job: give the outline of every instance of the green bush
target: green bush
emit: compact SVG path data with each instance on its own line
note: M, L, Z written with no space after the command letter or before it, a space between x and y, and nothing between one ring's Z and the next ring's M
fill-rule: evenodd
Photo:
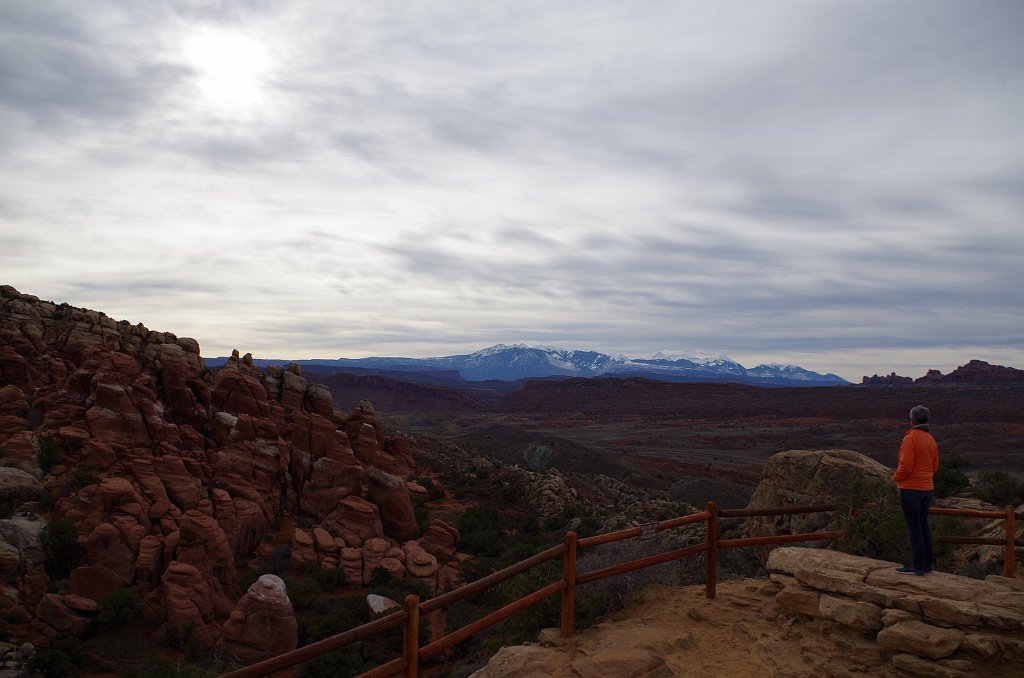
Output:
M968 487L971 482L962 470L970 467L970 462L965 458L955 453L948 459L943 459L940 463L934 478L934 491L937 498L949 497Z
M53 638L48 646L35 655L29 663L29 667L33 672L48 678L64 678L79 674L77 665L81 658L81 642L75 637L65 633L62 633Z
M535 640L541 629L559 626L561 614L561 596L556 594L506 619L499 625L497 633L502 645L513 644ZM529 595L561 578L562 568L560 561L550 561L509 579L498 586L498 605L504 606Z
M504 521L499 511L492 507L472 507L467 509L458 522L457 526L460 536L460 549L475 555L490 557L498 556L506 547L506 540L502 532Z
M98 601L99 612L98 619L101 623L115 628L122 626L140 615L143 609L143 604L135 588L116 588L108 595Z
M61 651L47 648L40 651L30 660L29 667L33 674L41 675L45 678L65 678L79 674L77 667L68 655Z
M59 462L61 455L61 450L51 436L41 436L38 441L39 447L37 454L37 464L41 470L47 473Z
M1005 471L982 471L979 476L973 492L980 500L999 506L1024 504L1024 481L1019 481Z
M77 539L78 535L76 526L69 519L57 517L44 527L41 533L40 538L45 558L44 566L51 579L63 579L67 578L80 556L80 549Z
M909 562L910 550L906 526L899 500L898 490L894 484L876 479L858 479L853 482L849 494L836 501L834 529L842 530L843 534L832 539L831 548L852 554L901 563Z
M73 492L98 482L96 474L96 466L86 463L78 466L74 469L70 480L65 487L66 492Z
M153 658L145 662L126 667L119 672L126 678L215 678L223 672L207 669L193 665L184 665L179 661L175 662L165 658Z
M361 625L366 621L362 616L365 609L365 603L360 597L343 600L332 606L330 613L318 616L309 622L300 620L299 629L299 645L303 646L349 630ZM340 676L355 675L365 670L366 664L356 647L350 646L303 663L300 670L302 676Z

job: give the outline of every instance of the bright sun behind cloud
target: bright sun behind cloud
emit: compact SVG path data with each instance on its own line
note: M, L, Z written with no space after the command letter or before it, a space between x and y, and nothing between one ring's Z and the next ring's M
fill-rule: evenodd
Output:
M240 32L213 28L204 28L194 32L185 38L183 45L185 59L196 75L195 85L198 90L199 99L195 103L209 112L222 117L241 118L255 117L266 98L266 84L272 65L270 53L260 42Z

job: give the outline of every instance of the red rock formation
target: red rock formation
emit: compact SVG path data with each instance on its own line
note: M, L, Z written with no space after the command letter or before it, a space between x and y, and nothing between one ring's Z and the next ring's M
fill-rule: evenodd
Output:
M223 628L226 653L248 663L253 663L295 649L298 643L298 625L283 581L277 576L268 574L260 577L239 601Z
M394 577L407 576L406 553L394 545L418 537L408 482L417 475L409 439L388 437L367 400L348 417L335 413L329 389L306 382L298 365L261 370L238 352L215 374L206 369L197 341L113 320L98 312L43 301L0 286L0 445L26 468L35 463L42 440L53 439L60 455L41 483L56 499L53 514L75 524L82 555L71 575L71 595L44 596L48 583L38 556L0 539L0 570L9 581L0 592L0 622L24 623L35 615L37 632L84 631L90 618L83 610L118 586L134 586L144 597L152 615L180 633L191 626L201 642L213 646L227 622L225 639L243 656L258 634L249 627L272 628L265 619L254 626L234 613L240 607L236 565L269 550L268 540L277 525L291 525L298 515L314 523L309 531L295 530L292 545L297 564L313 561L324 567L343 567L352 586L362 585L367 548L372 568L383 567ZM40 489L35 484L12 503L35 499Z
M194 633L196 640L206 647L212 647L220 637L220 629L214 621L214 606L208 581L195 566L172 560L162 576L159 595L166 624L172 632L182 636L187 633Z

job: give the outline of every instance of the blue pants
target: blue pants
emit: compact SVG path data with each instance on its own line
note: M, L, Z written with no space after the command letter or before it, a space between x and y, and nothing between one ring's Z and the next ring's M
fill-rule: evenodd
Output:
M916 490L900 489L900 502L908 528L912 554L912 568L923 570L930 570L933 565L932 537L928 523L928 514L933 492L929 490Z

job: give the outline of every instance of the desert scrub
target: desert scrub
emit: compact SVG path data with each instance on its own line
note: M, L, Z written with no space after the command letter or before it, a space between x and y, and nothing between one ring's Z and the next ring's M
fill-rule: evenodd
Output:
M974 495L983 501L999 506L1024 504L1024 481L1019 481L1005 471L982 471L974 488Z
M40 539L45 558L44 565L48 575L55 580L67 578L80 556L80 549L77 539L78 535L76 525L66 518L57 517L44 527L40 535Z
M59 461L61 456L60 448L51 436L40 436L38 441L39 447L37 454L37 464L44 473L48 473Z
M99 612L98 617L99 622L110 627L116 628L122 626L140 615L143 609L143 604L135 588L115 588L111 593L98 601Z
M970 485L970 481L963 471L971 466L969 460L958 454L954 453L947 459L941 460L934 478L934 489L936 498L945 498L956 494Z
M831 539L831 548L852 554L900 563L909 562L910 550L906 526L900 505L898 490L893 483L876 479L858 479L853 482L849 494L836 500L835 519L831 529L841 530L842 534Z

